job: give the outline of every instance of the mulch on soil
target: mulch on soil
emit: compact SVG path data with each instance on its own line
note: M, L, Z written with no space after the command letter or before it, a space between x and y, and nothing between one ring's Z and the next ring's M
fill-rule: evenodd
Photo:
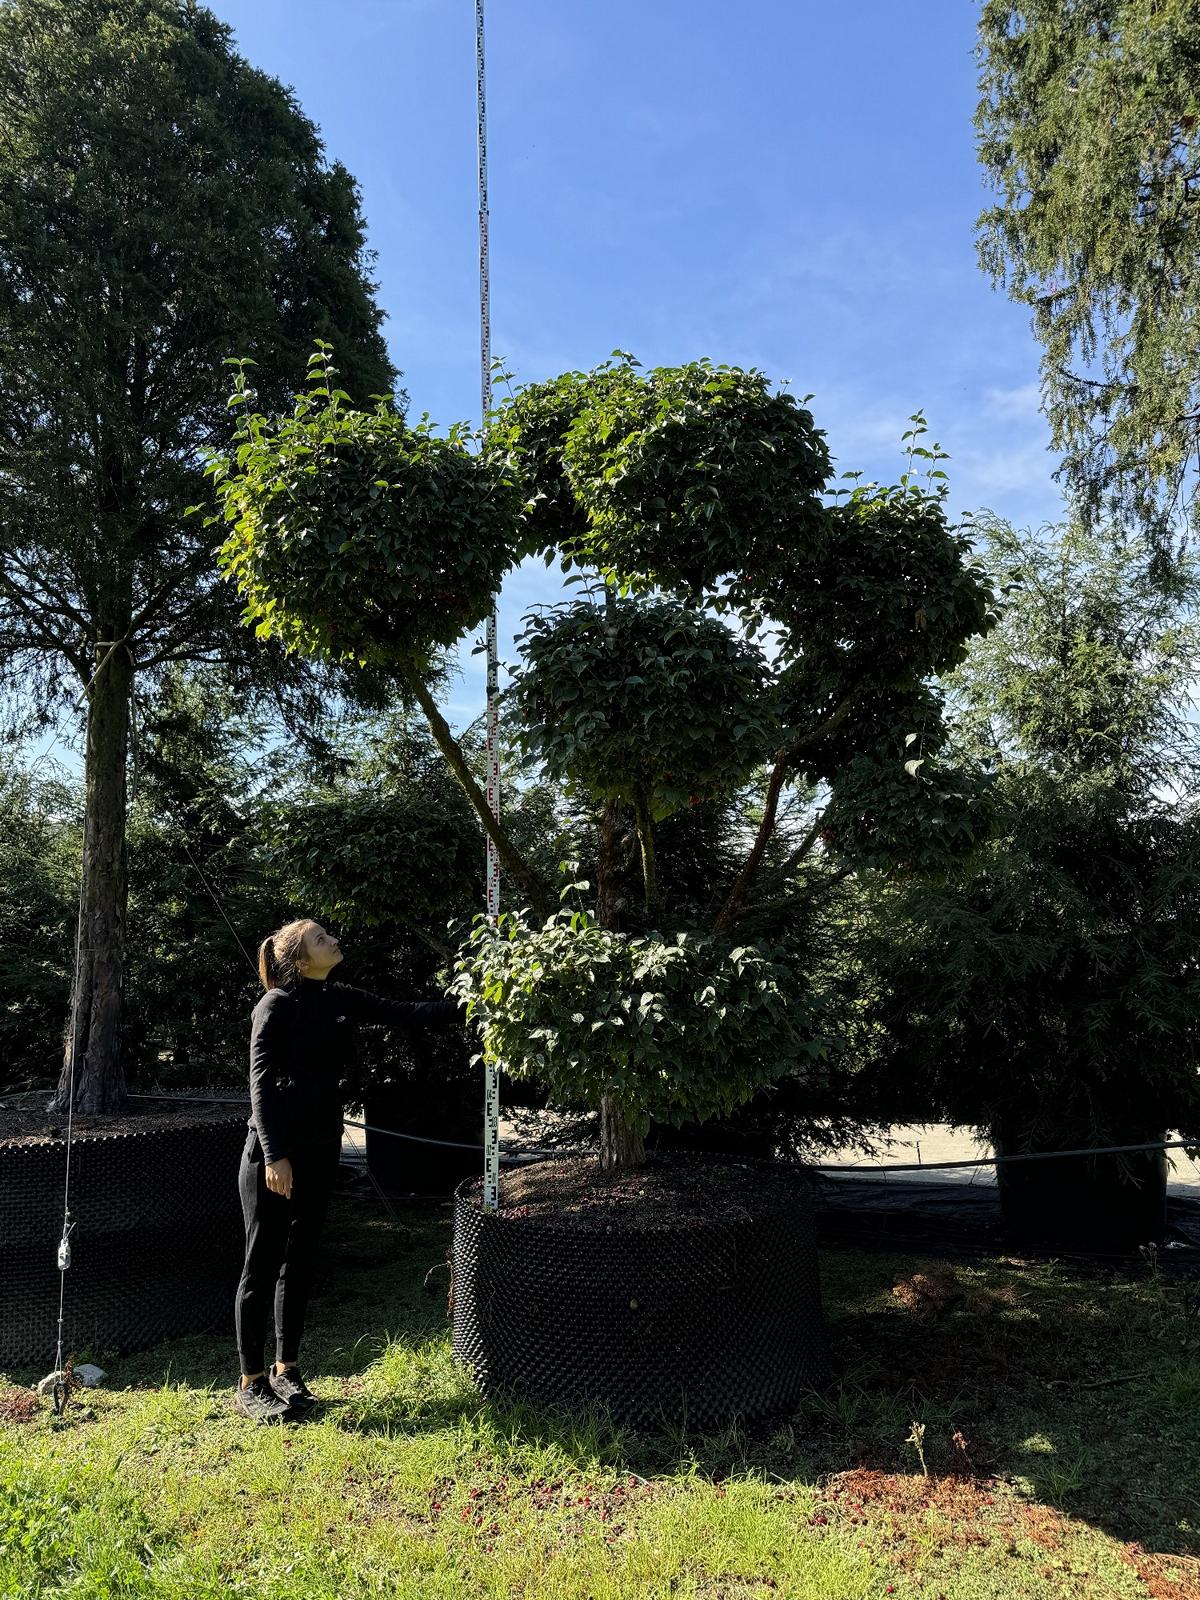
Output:
M110 1134L128 1134L166 1127L200 1126L229 1121L249 1113L248 1101L244 1112L237 1105L213 1104L164 1105L160 1102L138 1102L121 1113L102 1115L76 1112L73 1119L72 1138ZM0 1145L40 1145L65 1142L67 1133L66 1113L48 1113L43 1106L27 1103L23 1106L0 1106Z
M771 1211L795 1208L804 1202L809 1186L795 1170L740 1163L732 1158L703 1157L681 1152L649 1153L643 1166L609 1175L602 1171L597 1158L582 1156L532 1163L506 1173L501 1188L500 1215L507 1219L531 1218L560 1228L587 1231L644 1231L747 1220ZM482 1178L465 1190L471 1199L481 1204Z

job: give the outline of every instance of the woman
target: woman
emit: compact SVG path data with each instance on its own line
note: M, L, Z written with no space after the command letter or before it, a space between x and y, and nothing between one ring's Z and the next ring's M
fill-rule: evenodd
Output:
M253 1011L250 1057L251 1117L239 1175L247 1251L234 1309L242 1377L235 1395L235 1408L258 1423L300 1419L317 1404L298 1368L299 1347L318 1243L339 1163L344 1115L339 1086L355 1023L365 1021L412 1029L447 1025L456 1018L457 1001L394 1002L326 979L343 958L337 941L320 925L306 918L285 925L262 942L257 963L265 992ZM267 1321L273 1303L276 1335L275 1362L269 1373L263 1364Z

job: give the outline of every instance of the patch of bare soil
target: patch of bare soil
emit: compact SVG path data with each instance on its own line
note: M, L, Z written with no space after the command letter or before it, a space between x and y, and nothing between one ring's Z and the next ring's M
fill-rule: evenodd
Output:
M13 1387L0 1388L0 1423L19 1424L31 1422L39 1413L39 1401L37 1396L32 1390Z
M570 1548L589 1525L603 1528L604 1542L615 1545L629 1534L627 1520L656 1490L653 1484L635 1474L625 1474L606 1484L541 1478L533 1481L510 1480L505 1476L470 1488L463 1503L457 1478L439 1477L429 1492L429 1512L434 1521L451 1515L479 1530L485 1550L491 1551L513 1522L513 1511L520 1503L530 1507L537 1517L550 1519L556 1531L555 1543L561 1548Z
M922 1318L935 1319L951 1311L985 1312L1010 1308L1018 1304L1019 1299L1015 1286L1011 1284L996 1287L976 1288L965 1283L950 1265L932 1264L900 1279L892 1288L892 1297L907 1310Z
M249 1102L244 1111L235 1104L169 1104L153 1101L137 1101L121 1113L102 1115L76 1112L73 1119L72 1135L74 1139L109 1134L125 1134L165 1127L201 1126L249 1117ZM0 1106L0 1144L35 1145L65 1142L67 1131L66 1113L48 1113L44 1107L26 1102L24 1106Z
M502 1184L500 1215L506 1218L530 1218L555 1227L583 1231L644 1231L685 1228L744 1220L802 1204L809 1188L802 1176L787 1168L772 1168L680 1152L649 1153L644 1165L612 1175L603 1172L596 1157L583 1156L532 1163L507 1173ZM466 1191L478 1203L482 1202L481 1178Z

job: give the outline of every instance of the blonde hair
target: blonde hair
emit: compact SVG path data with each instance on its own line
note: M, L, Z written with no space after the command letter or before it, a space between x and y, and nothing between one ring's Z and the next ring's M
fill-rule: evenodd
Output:
M298 963L302 955L305 934L314 924L311 919L304 918L290 922L266 937L258 948L258 970L264 989L292 987L299 976Z

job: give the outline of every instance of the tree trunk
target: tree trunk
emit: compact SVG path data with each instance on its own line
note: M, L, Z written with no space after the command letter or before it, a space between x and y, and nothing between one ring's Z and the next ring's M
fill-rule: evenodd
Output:
M660 895L658 882L653 823L647 798L640 793L635 796L634 807L637 834L640 850L646 913L652 923L657 919L660 907Z
M80 928L63 1065L54 1107L65 1111L71 1099L72 1061L74 1065L74 1106L78 1111L109 1112L122 1108L127 1096L120 1046L127 891L126 826L126 777L132 662L126 648L119 647L109 653L90 690L85 765L85 805Z
M643 1136L634 1126L623 1107L611 1095L603 1095L600 1107L600 1163L603 1173L615 1173L626 1168L644 1164L645 1148Z
M621 845L621 806L619 801L610 798L604 804L600 817L598 855L596 869L596 917L601 926L612 931L618 928L623 900L615 888ZM615 1173L625 1168L642 1164L645 1158L644 1140L631 1123L624 1108L610 1095L604 1094L600 1103L600 1163L603 1173Z
M621 912L624 902L617 889L617 878L620 850L620 802L610 798L604 804L600 815L598 851L596 865L596 918L601 927L614 931L619 929Z

